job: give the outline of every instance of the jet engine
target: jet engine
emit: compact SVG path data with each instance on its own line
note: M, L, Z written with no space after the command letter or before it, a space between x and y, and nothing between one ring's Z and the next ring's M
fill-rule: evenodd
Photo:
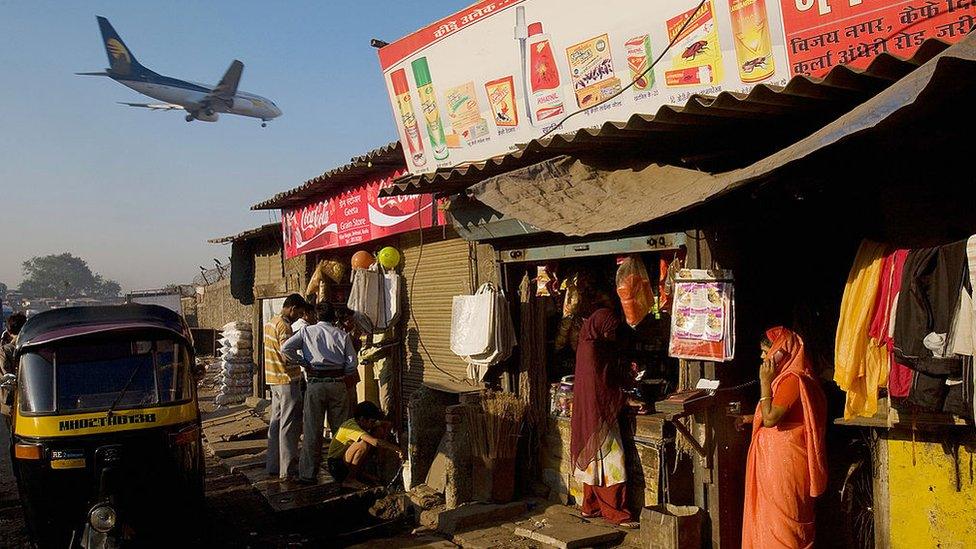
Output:
M219 119L219 114L214 112L211 110L197 110L199 111L189 112L185 118L188 123L194 120L198 120L206 122L215 122Z

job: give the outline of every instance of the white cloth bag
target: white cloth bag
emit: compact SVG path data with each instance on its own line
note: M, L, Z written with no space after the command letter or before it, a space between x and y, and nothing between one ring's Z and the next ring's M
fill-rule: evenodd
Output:
M385 331L399 320L401 309L400 293L402 284L400 275L377 270L354 269L352 273L352 286L347 304L348 308L353 311L356 321L366 333L377 333Z
M451 349L455 354L462 357L489 352L493 343L492 331L494 324L492 316L495 304L495 291L491 283L484 283L474 295L453 296L452 308L451 337L450 341Z

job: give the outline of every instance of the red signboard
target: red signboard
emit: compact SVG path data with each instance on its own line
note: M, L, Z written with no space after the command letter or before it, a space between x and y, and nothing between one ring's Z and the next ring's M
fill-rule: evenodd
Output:
M348 189L339 194L296 208L285 208L282 213L282 225L286 257L290 258L313 251L357 245L376 239L422 228L426 228L444 223L443 215L437 207L437 201L430 195L412 195L393 197L378 197L380 190L389 186L403 172L397 172L387 177Z
M874 58L883 53L889 53L901 58L910 58L926 39L934 38L953 44L967 35L976 26L976 0L781 0L787 51L792 74L822 76L834 66L843 64L858 68L867 67Z

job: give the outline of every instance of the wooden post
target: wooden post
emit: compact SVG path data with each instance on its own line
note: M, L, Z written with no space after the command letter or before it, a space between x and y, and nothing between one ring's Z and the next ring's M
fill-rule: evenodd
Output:
M876 430L872 435L876 443L874 446L873 505L875 548L880 549L887 549L890 545L890 512L889 507L890 499L888 478L889 474L888 445L888 439Z

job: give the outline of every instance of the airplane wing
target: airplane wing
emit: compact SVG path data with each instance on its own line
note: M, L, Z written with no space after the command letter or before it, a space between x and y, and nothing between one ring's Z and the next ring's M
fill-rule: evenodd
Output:
M135 107L147 108L153 110L184 110L184 107L180 105L165 103L156 103L158 104L144 103L118 102L120 104Z
M208 95L207 100L213 100L215 99L231 103L236 92L239 84L244 66L242 62L238 60L234 60L220 81L211 93Z

